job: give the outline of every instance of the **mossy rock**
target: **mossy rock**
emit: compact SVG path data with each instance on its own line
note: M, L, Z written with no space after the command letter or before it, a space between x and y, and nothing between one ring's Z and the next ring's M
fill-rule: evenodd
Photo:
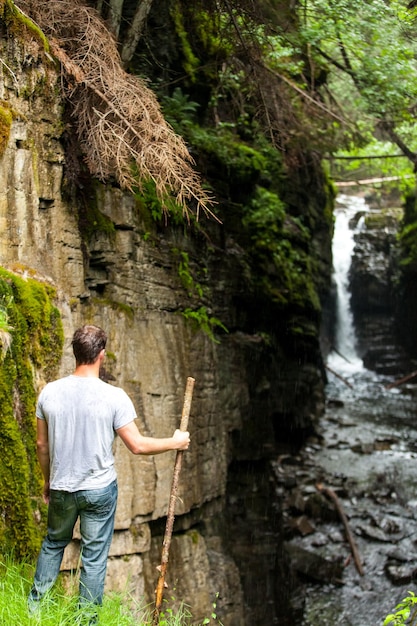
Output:
M0 368L0 445L2 452L0 506L0 540L3 553L12 551L17 558L31 557L39 547L40 538L33 510L38 508L41 489L41 475L36 456L36 421L35 416L36 394L34 377L35 371L41 371L47 380L55 377L62 353L63 335L60 313L53 303L55 292L51 287L30 278L26 280L0 267L0 305L11 341L8 349L3 351Z
M0 157L3 155L8 145L13 118L12 112L8 104L0 100Z

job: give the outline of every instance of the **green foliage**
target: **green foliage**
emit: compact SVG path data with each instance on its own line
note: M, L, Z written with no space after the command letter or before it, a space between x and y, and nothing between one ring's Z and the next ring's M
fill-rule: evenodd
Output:
M202 154L209 159L219 179L226 179L230 187L254 184L261 178L275 183L279 180L281 172L281 162L279 154L269 145L261 141L251 145L247 142L242 140L233 128L222 126L215 129L211 129L195 126L188 129L188 137L191 144Z
M203 298L203 288L201 284L194 279L190 267L190 262L188 253L175 247L173 250L174 254L178 259L178 272L181 282L189 297L197 296L199 298Z
M217 598L219 597L219 593L217 593L216 596L216 600L214 601L212 606L213 608L210 618L205 618L203 622L202 621L202 626L204 626L216 622L221 626L222 626L222 623L218 621L218 617L216 612L217 604Z
M405 267L412 266L417 269L417 221L401 228L399 235L399 241L402 254L400 261L400 264Z
M372 151L378 150L377 145L380 140L391 139L391 153L403 151L402 145L411 151L409 156L417 150L417 134L415 120L415 103L417 96L417 74L415 61L417 53L417 41L414 20L410 11L405 11L405 4L397 0L390 2L380 0L364 3L360 0L342 0L336 3L329 0L310 0L308 7L300 8L300 35L308 52L308 58L311 65L324 67L328 75L325 88L321 91L325 102L345 120L344 128L337 135L338 139L350 151L358 145L372 144ZM395 174L397 169L402 170L404 166L398 160L390 162L390 175Z
M55 374L60 360L63 341L63 335L59 311L52 305L55 290L30 278L26 280L0 268L0 300L2 304L3 326L11 336L10 347L5 354L0 366L0 446L2 450L0 508L0 542L3 550L14 550L16 556L30 556L38 549L39 540L32 509L33 498L40 493L41 478L35 452L35 421L34 417L36 398L34 383L34 370L41 370L47 379Z
M281 34L276 34L272 35L265 35L265 41L268 43L265 47L265 61L268 67L279 72L284 72L293 75L299 75L304 69L304 62L301 56L301 50L292 44L289 39Z
M219 319L209 313L206 306L200 306L196 308L187 307L180 313L187 321L191 322L195 329L203 331L214 343L220 343L215 334L215 329L220 329L227 333L228 329L224 325ZM188 297L200 300L203 298L204 292L203 287L194 277L190 267L190 261L188 253L175 247L173 251L178 260L178 274L182 284L187 293Z
M301 220L288 214L286 207L277 194L259 186L247 208L242 221L247 231L250 241L249 250L258 268L259 283L258 289L274 301L280 304L295 304L319 310L320 305L314 282L314 261L309 246L311 236L309 231L303 224Z
M417 598L413 591L408 591L409 595L400 602L395 608L395 613L388 614L383 623L383 626L388 626L389 624L393 626L403 626L406 624L412 626L417 624Z
M344 86L346 90L355 88L362 97L368 111L378 113L404 114L415 97L417 88L414 63L415 45L407 33L406 12L399 12L402 4L395 1L388 3L383 0L375 0L365 4L359 0L343 0L336 3L329 0L310 0L308 10L300 18L300 32L316 58L323 63L323 52L331 63L336 61L343 72L345 82L350 75L351 82Z
M412 164L406 157L400 158L395 158L389 155L398 154L398 149L392 142L377 140L371 137L366 145L357 147L352 146L347 150L341 150L336 153L336 158L332 165L332 175L337 180L360 180L394 176L395 180L384 182L384 191L388 193L390 189L398 191L405 197L415 187L415 178Z
M181 87L176 87L171 96L163 96L161 99L161 104L165 118L170 125L182 131L189 126L196 122L196 114L200 105L193 101L191 101L188 95L182 91Z
M33 580L34 568L27 562L18 562L6 556L0 563L0 613L3 625L38 626L41 622L43 626L71 626L76 623L86 623L82 619L83 614L78 605L78 582L77 577L60 579L53 589L42 602L39 615L29 615L27 607L27 597ZM104 596L103 606L98 609L99 623L108 626L150 626L153 622L153 606L146 606L144 602L136 601L126 590L126 593L109 593ZM164 599L163 610L160 614L159 626L190 626L196 623L186 605L181 602L177 610L170 609L168 603ZM212 624L211 620L204 620L202 624Z
M236 129L225 125L214 128L204 128L193 122L197 107L179 90L172 98L164 98L165 110L170 112L170 122L185 135L187 139L199 153L209 160L218 179L226 179L232 196L234 188L239 195L243 187L246 191L251 186L257 185L248 204L242 207L242 222L249 253L253 261L258 290L273 301L283 305L290 303L318 310L320 305L314 279L315 265L310 246L311 234L299 217L291 217L279 196L282 177L282 166L280 154L269 144L258 137L251 145L240 138ZM197 285L190 273L188 259L185 253L180 253L179 274L186 290L190 294ZM202 310L192 312L203 323ZM270 187L261 186L260 181Z
M153 222L157 224L166 223L169 218L172 223L177 225L184 224L185 219L183 207L178 204L173 197L168 194L165 195L162 202L156 191L155 183L151 180L142 182L140 189L135 189L135 196L138 207L143 216L145 213L149 214ZM194 221L195 217L189 214L188 221Z
M263 137L256 125L252 127L245 125L244 132L252 137L250 142L242 139L239 133L243 131L241 127L243 120L239 119L236 123L220 123L215 127L203 127L196 123L196 115L199 104L191 100L181 89L177 87L171 96L164 96L161 101L165 117L175 130L183 136L199 154L210 159L217 168L217 176L231 179L237 183L243 182L248 183L261 175L266 179L276 180L281 176L282 164L280 154ZM227 73L227 80L233 83L238 91L242 89L239 75L232 75L226 66L220 80L224 80ZM211 98L219 98L218 93Z
M202 306L197 309L186 308L181 314L186 320L191 322L197 330L201 330L215 343L221 343L215 336L215 330L220 329L227 333L228 330L219 319L209 314L208 309L204 306Z

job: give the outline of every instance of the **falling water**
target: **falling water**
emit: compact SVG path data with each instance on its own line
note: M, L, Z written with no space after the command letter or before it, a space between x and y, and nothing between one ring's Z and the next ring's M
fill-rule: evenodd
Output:
M338 198L338 206L335 211L335 227L333 241L333 275L336 286L336 323L335 344L333 352L329 355L328 365L340 371L347 372L355 372L362 369L363 363L356 350L355 331L352 312L350 304L349 273L355 243L354 238L355 230L360 228L361 220L353 219L359 213L369 209L362 197L341 195Z
M303 466L307 468L305 482L296 486L309 497L312 482L328 485L337 492L357 546L364 572L361 577L348 555L349 549L345 536L335 534L341 523L315 517L311 534L293 539L309 553L328 559L345 558L341 584L311 582L305 586L305 605L301 626L381 626L385 617L401 599L406 597L410 589L416 593L417 551L417 503L415 481L417 466L417 381L413 379L406 385L390 388L385 385L399 377L400 372L389 377L364 367L356 351L355 332L351 310L348 277L354 245L354 234L362 226L357 214L370 210L362 198L339 195L333 246L334 278L337 288L337 328L334 351L328 357L328 366L342 376L330 375L326 389L327 407L319 425L320 443L313 447L309 442L303 450ZM372 348L374 338L370 335L367 348Z

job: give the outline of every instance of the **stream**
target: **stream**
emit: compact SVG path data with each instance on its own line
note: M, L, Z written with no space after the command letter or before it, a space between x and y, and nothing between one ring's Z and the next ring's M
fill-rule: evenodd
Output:
M403 375L403 370L386 377L366 369L356 351L353 323L350 311L347 275L354 243L350 219L359 210L369 210L361 198L341 197L336 214L336 227L334 241L334 273L338 294L338 327L335 351L328 356L328 383L326 389L326 410L320 421L316 436L311 438L291 463L285 458L277 461L275 472L283 493L289 493L284 510L288 533L287 549L303 586L303 597L299 599L299 623L303 626L381 626L385 617L411 591L417 592L417 379L387 390L387 385ZM347 519L358 553L363 575L357 570L341 519L332 503L320 490L320 486L330 489L336 494ZM416 363L410 360L408 373L417 369Z

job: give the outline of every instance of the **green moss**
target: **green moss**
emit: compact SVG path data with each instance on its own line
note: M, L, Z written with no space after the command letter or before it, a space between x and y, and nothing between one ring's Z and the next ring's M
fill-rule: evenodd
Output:
M13 114L7 102L0 101L0 157L3 155L7 147L10 136L10 132L13 119Z
M320 307L319 297L315 285L314 274L315 270L313 256L310 250L311 235L300 219L290 215L286 206L276 193L259 186L245 210L242 222L246 230L248 241L247 249L252 258L254 271L258 281L255 288L269 299L280 305L293 305L318 311Z
M232 184L238 185L242 183L249 184L257 180L261 174L264 178L272 176L272 167L275 175L280 167L278 162L279 156L277 152L265 147L251 146L241 140L234 130L229 128L211 129L205 129L196 125L187 127L185 134L190 143L200 152L206 155L217 169L219 176L226 178Z
M46 52L49 52L49 42L42 30L26 15L16 6L12 0L0 0L0 19L3 19L7 26L10 33L15 35L18 40L24 38L25 34L36 38L41 42L43 47Z
M188 37L188 33L185 27L183 14L181 8L180 2L176 1L171 10L171 16L174 22L177 35L180 41L184 58L183 65L185 72L191 79L193 82L195 80L194 76L197 69L201 64L198 58L194 54Z
M3 552L12 551L19 557L32 556L39 546L39 535L31 507L40 493L41 477L36 457L35 444L36 433L35 416L36 393L34 382L34 371L42 370L46 379L51 379L56 375L62 352L63 334L59 312L52 303L55 293L53 289L30 278L26 280L0 267L0 302L6 307L12 342L0 365L0 447L2 451L2 462L0 468L2 489L0 493L0 539Z
M201 538L200 534L195 530L191 530L187 531L187 536L191 538L192 543L196 545L198 544Z

